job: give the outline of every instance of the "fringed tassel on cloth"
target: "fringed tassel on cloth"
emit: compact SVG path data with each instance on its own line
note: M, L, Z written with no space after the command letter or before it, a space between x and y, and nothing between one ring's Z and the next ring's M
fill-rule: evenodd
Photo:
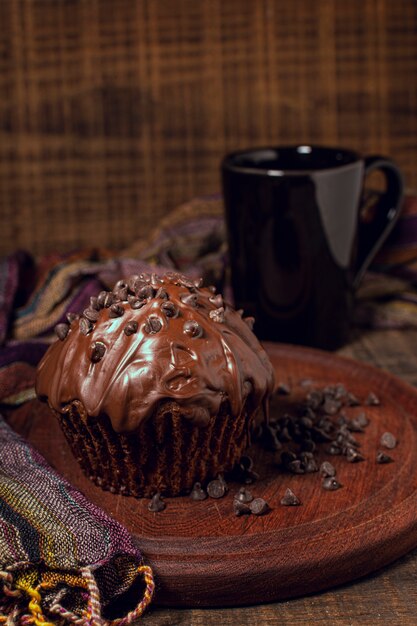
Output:
M33 566L26 566L22 569L10 568L0 571L0 625L11 626L63 626L67 625L86 626L127 626L142 616L152 599L155 587L152 571L149 566L141 564L136 568L136 577L141 576L145 586L139 603L124 616L113 619L103 618L103 608L100 595L100 590L93 569L88 567L81 568L78 573L41 571ZM69 590L77 590L77 599L76 606L67 607L62 604ZM46 594L50 598L46 602Z

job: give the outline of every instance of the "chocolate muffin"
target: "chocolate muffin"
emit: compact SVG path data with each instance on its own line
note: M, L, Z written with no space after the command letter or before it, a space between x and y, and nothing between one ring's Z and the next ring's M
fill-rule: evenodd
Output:
M60 324L55 328L59 339L50 347L39 365L36 386L38 397L47 402L57 417L75 456L86 474L99 485L114 492L140 497L149 497L158 491L166 495L177 495L189 492L196 481L203 482L231 469L249 443L250 428L260 408L265 407L274 382L273 370L268 358L251 329L251 322L223 301L222 296L179 274L170 273L162 276L141 274L118 282L112 292L103 291L93 298L81 316L69 314L69 324Z

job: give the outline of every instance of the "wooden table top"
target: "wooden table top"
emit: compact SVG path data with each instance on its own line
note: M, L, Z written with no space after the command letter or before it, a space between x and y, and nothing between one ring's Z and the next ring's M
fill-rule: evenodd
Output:
M146 626L218 626L289 625L318 623L338 626L386 624L402 626L417 624L417 549L406 556L380 571L355 582L318 594L282 602L246 607L222 609L180 609L152 608L140 622ZM350 343L337 353L342 355L357 359L391 372L410 384L417 386L417 330L401 331L377 331L355 332Z

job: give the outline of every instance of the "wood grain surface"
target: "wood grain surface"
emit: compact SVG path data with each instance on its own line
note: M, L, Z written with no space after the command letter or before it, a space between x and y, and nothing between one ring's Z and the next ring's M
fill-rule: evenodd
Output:
M415 585L417 573L417 552L415 551L387 568L358 582L336 588L331 591L290 601L239 608L221 609L163 609L153 608L145 618L144 623L157 626L180 624L191 624L197 626L201 624L307 624L315 622L333 624L415 624L417 619L417 594ZM346 355L355 357L379 367L390 370L412 384L417 385L417 333L413 331L386 331L368 333L358 336L341 352ZM400 489L408 489L411 483L406 479ZM387 544L382 550L392 551L392 545ZM242 585L241 592L243 596L246 592L246 587ZM223 594L223 589L219 587L219 594ZM348 562L347 567L353 565Z
M199 3L194 0L0 0L0 253L23 247L36 253L91 245L121 247L148 233L160 216L194 196L219 190L219 163L225 152L257 144L308 142L342 145L366 153L383 153L395 159L404 170L409 187L417 187L417 112L417 3L412 0L296 0L207 0Z
M375 570L404 554L417 545L417 471L417 392L394 377L375 368L325 352L270 343L265 345L276 372L277 380L288 385L291 390L289 397L278 397L271 403L271 420L286 414L294 415L310 390L341 383L362 402L362 407L344 407L344 413L351 419L365 410L370 423L363 435L357 436L365 462L348 464L344 457L328 457L323 443L319 448L319 462L331 459L343 488L335 492L323 491L319 473L295 476L278 469L276 455L258 448L251 451L260 479L250 488L254 495L265 499L273 509L265 516L236 517L233 513L233 494L237 493L240 484L230 483L230 493L220 500L191 501L189 497L167 498L167 509L158 515L147 510L149 500L129 498L102 491L81 473L49 408L36 401L28 413L30 421L26 436L53 466L92 501L103 508L127 527L154 571L158 582L155 604L177 606L180 597L182 604L190 606L215 606L257 603L302 595L348 581ZM384 465L375 464L381 435L386 431L394 433L400 443L391 453L395 463ZM301 507L281 507L280 500L288 486L302 501ZM364 406L370 390L374 392L381 402L380 406Z
M141 622L147 626L285 626L319 624L334 626L368 626L389 624L393 626L414 626L417 622L417 549L391 565L354 583L343 585L329 591L291 600L247 607L222 609L192 609L152 608ZM391 372L417 387L417 331L380 331L357 333L352 337L351 343L339 352L344 355L358 359Z

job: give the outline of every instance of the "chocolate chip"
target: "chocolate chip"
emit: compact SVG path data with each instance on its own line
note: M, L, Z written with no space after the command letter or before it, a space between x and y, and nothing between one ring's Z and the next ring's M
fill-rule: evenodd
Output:
M269 424L263 424L262 429L261 440L263 445L265 449L272 451L276 451L281 450L282 446L277 436L276 430Z
M178 311L176 307L173 303L174 302L163 302L161 306L161 310L167 318L176 318L178 315Z
M99 311L91 308L88 308L83 311L84 318L85 317L92 322L96 322L98 320L99 316Z
M396 437L391 433L389 432L385 432L381 437L380 441L380 445L388 449L393 449L396 447L397 443Z
M108 292L103 290L104 291L101 291L97 297L97 303L99 308L103 308L105 305L104 303L106 299Z
M155 297L161 299L165 300L169 299L169 295L167 291L164 287L160 287L157 291Z
M334 477L336 474L336 470L333 465L329 462L328 461L324 461L320 466L320 472L322 476L327 477Z
M194 288L194 282L186 276L184 275L179 275L178 280L180 284L181 285L190 289Z
M98 311L101 308L98 302L98 297L94 296L90 297L90 308Z
M335 399L326 396L323 405L323 410L326 414L330 415L334 415L338 412L341 407L341 402Z
M249 507L253 515L263 515L267 513L270 509L269 505L268 504L263 498L256 498L249 503Z
M255 318L251 316L247 317L242 319L247 325L250 329L251 330L253 330L255 322Z
M191 492L190 493L190 498L195 501L201 501L206 499L207 498L207 494L201 486L201 482L196 482L193 487Z
M148 506L148 510L152 512L159 512L163 511L166 507L166 505L162 498L160 493L158 491L152 498Z
M334 491L337 490L342 487L342 486L335 477L329 476L328 476L323 479L322 484L323 489L330 491Z
M378 451L377 454L376 458L376 462L379 464L385 464L393 462L393 460L391 456L381 451Z
M287 468L291 473L296 474L304 474L305 472L301 462L299 458L288 463Z
M162 323L158 317L154 316L150 316L147 321L144 327L145 332L149 334L155 334L161 330L162 328Z
M97 342L93 342L91 345L92 352L91 353L91 360L93 363L97 363L102 359L104 355L106 350L106 347L102 342L98 341Z
M226 494L229 491L228 486L222 474L219 474L218 477L218 479L223 486L224 486Z
M82 317L79 322L79 326L80 332L84 335L88 335L93 329L93 325L91 321L84 317Z
M360 402L356 396L352 393L348 392L346 396L345 403L348 406L359 406L360 404Z
M194 338L201 338L203 335L203 328L194 320L188 320L184 323L183 328L184 335L185 334Z
M127 301L128 299L128 290L127 286L124 286L113 290L114 298L115 301Z
M226 492L226 489L224 483L220 480L217 479L210 482L207 486L207 492L210 497L216 499L218 499L224 496Z
M235 499L233 503L233 509L236 516L246 515L251 514L251 510L248 504L239 500Z
M115 303L110 306L109 317L110 318L117 318L123 316L125 311L124 307L122 305Z
M136 321L132 320L125 325L124 332L127 336L129 336L136 333L138 329L138 324Z
M108 308L112 305L114 301L114 297L112 293L110 292L106 292L106 294L103 299L103 306L104 308Z
M114 286L113 291L118 291L118 290L127 288L127 282L123 279L119 279Z
M210 292L215 293L216 293L216 289L217 290L215 286L213 285L211 285L207 288Z
M365 413L361 412L352 419L352 423L354 422L358 424L361 428L365 428L369 423L369 421Z
M282 465L287 469L288 469L290 463L291 463L297 459L296 455L292 452L290 451L284 451L281 455L280 460Z
M69 312L66 314L66 318L67 318L69 324L73 324L71 323L78 319L79 319L79 315L75 313L71 312Z
M380 405L380 401L379 399L374 392L370 392L368 395L368 397L366 399L365 404L369 406L376 406Z
M317 462L314 458L309 460L304 464L305 472L306 473L313 473L317 472L319 468Z
M345 452L346 458L348 462L353 463L360 462L365 460L365 457L354 448L348 447Z
M127 281L127 285L129 290L133 295L137 295L137 294L141 288L145 286L145 282L140 276L136 275L133 275L129 277Z
M319 390L313 390L307 394L306 398L306 402L308 406L314 410L316 410L320 407L324 400L324 396L322 392Z
M146 301L130 295L129 297L128 295L128 301L130 305L133 310L137 310L141 308L146 305Z
M223 306L217 309L210 310L209 315L209 316L214 322L219 323L223 323L225 319L224 310Z
M198 278L193 281L193 285L197 288L200 288L202 286L203 282L203 278L199 277L201 278Z
M244 470L252 470L253 468L253 459L248 455L242 455L240 458L239 463Z
M253 496L252 495L245 487L241 487L237 493L236 495L235 493L234 499L242 503L246 503L246 504L252 501L253 500Z
M276 394L278 395L285 396L290 394L290 390L289 386L285 383L284 382L280 382L277 387L276 390Z
M143 300L146 299L150 299L154 297L155 293L155 289L150 285L145 285L144 287L140 288L137 294L138 297Z
M65 339L68 334L69 330L69 325L65 323L58 323L54 328L54 330L58 338L62 341Z
M295 495L291 489L287 488L284 495L280 500L280 504L284 506L297 506L301 505L301 502L299 498Z
M331 444L327 449L328 454L332 455L333 456L337 456L342 454L342 448L339 446L335 444Z
M180 299L182 303L188 306L193 307L197 307L198 303L198 297L196 294L190 293L183 293L185 294L180 294Z
M217 294L209 297L209 301L216 306L216 308L224 307L223 306L224 304L222 295L221 294Z

